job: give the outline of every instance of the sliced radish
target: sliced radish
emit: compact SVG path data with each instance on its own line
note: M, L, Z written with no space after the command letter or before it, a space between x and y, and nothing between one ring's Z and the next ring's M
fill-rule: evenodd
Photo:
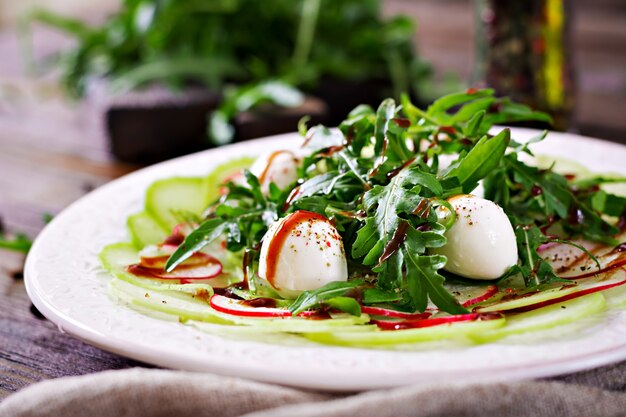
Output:
M557 242L546 242L548 243L541 244L537 249L537 253L539 253L547 251L549 249L557 247L557 246L561 244Z
M219 263L219 261L211 256L201 252L197 252L180 264L179 268L181 267L185 267L203 265L215 263ZM165 255L151 256L141 256L140 260L140 264L146 268L157 269L164 269L167 261L171 254L163 254Z
M398 318L409 319L425 319L431 316L432 314L428 312L420 313L407 313L379 307L365 306L361 306L361 312L367 314L375 316L381 316Z
M167 237L166 238L162 243L162 245L165 245L177 247L184 242L186 236L180 233L173 233Z
M145 268L154 269L163 269L166 263L170 256L168 255L160 255L158 256L141 256L139 264Z
M487 300L492 297L496 294L498 293L498 287L494 285L492 285L487 287L485 293L469 300L465 301L462 305L464 307L468 307L473 305Z
M570 279L576 279L587 278L611 272L615 269L626 266L626 252L620 244L617 248L606 248L600 251L595 251L594 255L600 265L599 270L597 264L587 255L583 256L573 263L556 271L560 277Z
M175 249L181 244L182 244L186 237L188 235L192 232L197 225L188 223L178 223L172 230L171 234L165 238L165 240L158 246L161 248L167 246L173 247Z
M626 267L626 256L622 256L615 259L598 270L596 265L590 266L586 269L592 271L590 272L572 276L568 275L562 276L560 277L574 280L593 277L598 275L610 273L616 269Z
M197 227L197 224L183 223L178 223L172 230L172 235L181 235L185 237L194 230L195 227Z
M511 313L531 311L539 308L577 298L589 294L620 286L626 284L626 270L621 269L618 277L609 281L603 281L584 286L574 285L565 286L559 289L549 290L536 293L519 294L519 298L509 299L505 301L489 305L476 308L473 312L501 312L505 311Z
M309 318L315 320L321 320L332 319L331 313L341 313L341 310L332 309L328 310L322 309L317 309L315 310L307 310L302 312L297 315L298 317Z
M222 273L222 265L217 259L205 254L193 254L199 256L188 265L183 264L178 266L174 271L168 272L161 268L157 268L147 267L141 263L130 265L126 268L127 272L137 276L147 278L170 279L180 280L181 283L187 283L186 281L204 280L216 277ZM201 258L202 263L198 262Z
M555 331L554 337L559 337L560 330L557 327L582 320L601 312L606 309L606 302L602 293L595 293L538 309L513 315L507 315L506 320L506 325L499 328L489 329L482 332L477 332L469 335L469 338L481 343L494 341L507 336L517 335L529 332L540 331L551 329ZM529 340L536 340L536 336L529 336Z
M223 296L215 293L210 299L210 304L212 308L220 312L237 316L256 317L291 317L292 313L288 309L272 307L255 307L244 304L241 300L237 300Z
M589 259L588 255L583 251L572 245L561 243L551 242L540 246L538 252L543 259L549 262L555 271L559 274L570 269L574 265L582 260ZM581 246L592 253L601 246L596 243L580 240L576 240L571 242Z
M165 270L161 269L154 270L153 275L159 278L166 279L179 279L184 280L207 279L218 276L222 271L222 264L214 258L210 258L212 260L204 264L192 265L188 266L180 265L177 268L170 272L166 272Z
M509 310L509 312L522 312L534 310L539 308L558 303L581 297L590 294L605 290L616 287L626 284L626 278L624 280L607 284L600 284L592 286L558 298L519 308L513 310Z
M163 254L171 255L172 254L178 249L179 245L175 244L163 243L159 245L159 249L163 252Z
M398 321L378 320L373 320L371 321L383 330L398 330L429 327L459 322L498 319L502 317L500 314L490 313L470 313L468 314L435 317L424 319Z
M256 317L292 317L292 313L287 308L271 307L264 306L265 302L263 300L274 300L270 299L255 299L248 301L234 299L224 296L215 293L210 299L210 304L212 308L223 313L239 316ZM319 310L309 310L301 312L297 316L299 317L317 319L326 318L331 318L328 312Z
M581 246L598 260L600 268L592 258L584 251L574 246L563 243L548 243L541 246L538 251L545 260L549 262L559 277L571 279L589 278L612 270L626 265L626 233L623 232L613 238L617 241L625 242L613 248L593 242L579 239L571 242L575 244Z

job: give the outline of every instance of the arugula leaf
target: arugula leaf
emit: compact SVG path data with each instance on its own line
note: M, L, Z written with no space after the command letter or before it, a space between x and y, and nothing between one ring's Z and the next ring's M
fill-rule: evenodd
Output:
M510 129L505 129L494 137L490 138L487 135L480 139L467 155L458 162L458 164L453 164L443 175L444 179L453 177L457 177L464 193L468 193L475 189L479 181L485 177L495 169L500 163L500 161L506 150L510 141Z
M488 113L485 118L485 121L492 125L499 124L522 121L539 121L551 125L553 122L552 118L547 114L539 111L535 111L525 105L511 102L511 100L507 98L502 98L495 104L496 111Z
M452 117L452 122L458 123L467 121L468 122L476 116L476 115L486 113L496 103L498 99L491 96L477 99L469 102L461 106L457 112ZM486 125L481 124L477 125L480 127L474 134L468 136L482 136L486 134L488 130ZM481 119L485 119L483 115Z
M403 299L401 292L389 291L385 291L378 288L364 288L362 292L362 300L363 304L367 305L387 303L391 303L399 301Z
M442 310L452 314L462 314L467 313L467 309L461 306L457 300L443 287L444 277L440 275L437 271L443 267L446 261L445 257L436 255L424 256L418 256L407 250L405 253L407 269L407 276L411 278L409 282L409 290L416 305L417 311L424 311L426 307L426 295L432 300L434 304Z
M224 234L232 224L220 218L212 218L205 221L197 228L186 237L184 241L169 258L165 267L165 271L171 271L191 256L204 247Z
M379 253L381 253L384 247L384 242L379 239L379 231L377 228L377 224L376 219L372 217L367 217L364 224L357 233L357 237L352 247L352 258L361 258L375 250L375 254L372 258L376 259ZM370 264L374 264L373 260Z
M586 197L569 186L566 178L551 171L542 171L536 168L528 166L517 160L516 156L512 154L502 158L503 165L512 175L515 181L523 186L525 193L520 195L517 199L510 200L504 208L506 212L508 207L511 212L529 211L528 201L536 201L540 211L535 210L535 213L546 217L557 216L564 228L580 234L589 239L610 244L616 244L615 240L610 237L618 232L618 228L604 220L593 208L590 194ZM615 200L619 205L619 200Z
M337 183L346 174L340 174L336 171L332 171L327 173L318 175L306 181L300 185L295 198L291 201L296 201L301 198L307 197L319 194L327 195L331 192Z
M374 150L376 154L381 154L383 149L390 121L394 117L396 108L395 101L392 99L385 99L380 105L376 114L376 120L374 136L375 136L375 146Z
M337 133L322 125L318 125L309 129L306 134L306 138L303 147L312 151L313 152L326 148L343 145L344 139L343 135Z
M610 194L602 190L599 190L594 193L590 200L593 210L611 216L617 217L626 214L626 198Z
M586 189L598 186L605 184L610 184L619 183L623 184L626 183L626 177L620 176L607 176L601 175L599 176L586 177L581 179L575 178L570 181L572 185L578 188Z
M443 278L437 271L445 265L445 257L425 255L427 249L442 246L446 241L443 234L447 228L435 221L427 222L427 231L418 231L403 220L399 215L419 218L420 223L424 221L420 216L416 215L415 210L422 201L426 201L420 193L428 192L432 195L441 195L443 188L433 175L420 170L419 166L404 168L385 186L376 186L364 195L363 203L369 216L360 230L352 247L352 257L357 258L364 257L362 261L364 265L378 264L373 270L378 273L378 287L383 288L407 288L416 309L424 311L429 296L441 308L451 313L462 311L454 299L442 286ZM384 259L383 254L392 243L398 247L402 245L402 250L394 250ZM396 236L396 233L405 233L404 236ZM425 209L427 214L431 209Z
M427 112L428 115L436 119L439 123L448 124L451 117L446 113L452 108L461 104L478 99L492 96L495 91L491 89L484 89L480 90L476 90L472 92L456 93L449 94L436 100L428 107Z
M484 109L480 111L476 112L463 128L463 134L467 137L473 137L478 135L480 127L486 113Z
M618 232L618 228L604 219L602 215L622 216L626 209L626 199L598 190L596 180L585 182L570 181L565 177L550 170L543 170L528 166L519 160L515 152L502 157L499 166L485 180L485 196L502 206L515 228L520 260L518 267L511 270L509 274L520 273L524 278L527 286L535 286L562 281L556 275L548 262L542 259L537 250L541 244L555 241L579 247L568 239L576 235L580 235L589 240L612 244L617 244L612 235ZM540 226L553 228L566 236L563 238L554 238L542 233ZM517 152L529 152L525 145L515 145ZM542 140L545 135L541 135L535 140Z
M538 285L565 281L556 275L550 263L543 259L537 252L539 246L550 241L548 237L544 235L538 227L534 225L518 225L515 230L516 238L520 260L517 267L508 273L518 272L521 273L527 286L538 286Z
M446 264L446 257L438 255L426 255L426 248L435 248L443 246L447 240L443 235L445 228L441 226L435 230L426 232L419 231L411 227L407 230L407 238L404 242L402 250L406 263L406 276L409 291L418 311L425 311L428 297L441 309L452 314L461 314L468 311L443 287L444 277L437 272Z
M357 234L357 239L353 247L353 257L359 257L364 251L363 246L370 247L372 243L377 242L368 250L364 265L373 265L378 259L384 248L392 237L400 222L399 212L411 212L423 198L416 192L406 187L415 185L411 179L418 179L423 177L423 173L416 170L404 169L392 179L387 186L375 186L369 191L365 193L363 200L366 211L373 216L367 219L364 226Z
M299 296L289 307L289 309L293 315L296 315L303 311L307 310L324 303L334 298L343 297L351 290L363 284L363 281L358 280L346 281L348 282L339 281L331 282L315 290L302 292ZM340 300L341 301L335 301L336 305L348 305L348 308L353 308L350 304ZM360 314L360 306L359 308L359 316Z
M374 152L378 157L378 166L388 160L392 162L405 161L409 159L413 156L411 152L406 146L405 127L401 126L395 117L396 113L396 105L394 99L387 99L382 102L377 111L374 135L375 140L374 147Z
M361 307L358 301L351 297L339 296L340 297L335 297L324 300L323 304L331 308L337 309L345 312L355 316L361 316Z

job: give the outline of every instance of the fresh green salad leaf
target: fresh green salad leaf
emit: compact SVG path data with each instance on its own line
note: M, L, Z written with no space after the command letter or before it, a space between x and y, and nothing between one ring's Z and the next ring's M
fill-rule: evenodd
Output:
M383 16L380 1L342 0L266 0L262 2L251 0L196 2L167 2L152 0L124 0L119 10L101 25L96 26L39 9L32 12L24 18L20 27L23 39L28 36L30 24L35 22L49 26L76 38L77 46L54 57L52 63L61 68L63 81L69 91L77 95L85 94L89 79L108 78L123 89L136 89L152 83L159 83L176 90L191 84L218 90L233 83L244 86L240 92L246 99L227 100L230 104L257 101L259 95L282 103L285 96L262 86L273 80L281 80L290 85L312 90L322 78L356 81L368 79L386 80L398 91L406 91L411 87L409 80L417 82L428 75L428 65L416 56L412 43L415 31L413 21L402 16L387 18Z
M510 138L510 130L506 129L494 137L484 136L479 140L467 155L463 157L444 174L444 178L457 177L464 193L469 193L476 188L479 181L487 176L491 171L497 167L509 144ZM477 123L473 119L467 123Z
M563 282L563 279L558 278L549 262L542 258L538 253L538 248L543 244L549 242L549 238L544 234L540 230L536 225L528 225L526 226L518 225L515 231L517 242L520 262L509 274L516 272L521 273L525 280L528 286L536 286L556 282Z
M351 314L360 315L360 307L357 309L353 303L347 299L355 301L354 298L346 297L346 295L351 290L363 284L359 279L346 282L331 282L320 288L315 290L304 292L290 305L289 310L295 315L312 308L321 304L326 304L331 307L338 308Z
M492 90L470 90L440 98L426 110L419 109L404 95L400 106L392 99L384 100L377 111L366 105L355 108L336 131L318 125L307 129L301 125L305 138L304 146L310 153L300 161L296 182L280 190L274 183L262 189L259 178L246 170L244 184L228 183L226 192L206 210L204 218L167 262L168 271L216 238L225 238L227 248L232 251L245 250L244 265L251 294L263 287L255 269L264 235L273 222L299 210L308 210L327 217L336 227L344 245L349 273L348 282L332 282L318 289L302 292L289 308L295 314L312 308L337 309L355 315L360 314L360 305L372 305L405 312L423 311L433 305L450 314L460 314L468 312L446 288L446 257L436 254L434 250L447 244L446 232L453 226L457 216L448 198L473 191L481 183L486 197L500 205L508 216L516 235L519 260L503 277L520 276L529 290L562 282L549 262L541 258L540 247L549 242L564 242L580 248L571 240L579 236L592 241L615 244L613 236L626 221L626 199L600 188L622 180L615 177L591 177L579 179L525 164L518 155L532 155L530 145L545 138L545 132L524 145L513 140L509 128L492 135L493 123L526 119L548 121L548 116L494 95ZM444 160L453 161L446 168Z

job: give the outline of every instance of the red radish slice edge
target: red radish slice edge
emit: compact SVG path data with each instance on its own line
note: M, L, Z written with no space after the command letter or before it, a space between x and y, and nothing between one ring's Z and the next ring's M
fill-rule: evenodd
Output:
M222 270L222 264L212 257L213 261L201 265L179 266L169 273L162 269L156 270L152 273L155 276L162 279L197 280L214 278L221 274Z
M361 312L370 315L390 317L408 319L425 319L431 316L432 314L428 312L420 313L407 313L379 307L365 306L361 306Z
M144 267L152 269L164 269L167 261L171 255L169 254L163 254L165 255L149 256L148 257L142 256L140 259L140 264ZM202 265L205 265L211 263L218 263L219 261L207 254L200 252L196 252L179 265L182 267Z
M287 308L265 307L255 307L242 305L242 300L233 299L219 294L215 294L210 298L209 302L212 308L223 313L237 316L252 317L264 317L268 318L287 317L292 317L292 313ZM319 311L315 310L308 310L300 313L296 316L306 318L314 318L319 315Z
M506 310L502 310L502 312L511 313L517 313L531 311L540 308L577 298L590 294L626 284L626 278L619 281L602 284L597 284L593 286L585 288L583 287L581 290L558 297L523 306L516 308ZM474 309L474 312L480 313L480 307ZM495 307L492 304L490 308ZM623 272L626 272L625 268Z
M487 300L492 297L499 292L498 287L494 285L493 285L486 287L486 291L485 293L481 295L466 301L461 305L464 307L468 307L473 305Z
M163 279L180 280L181 283L188 283L188 281L204 280L213 278L219 276L222 272L222 265L220 261L209 255L196 253L194 262L201 260L203 263L196 263L189 265L182 264L172 271L167 273L163 268L153 268L145 266L140 263L127 266L126 271L138 277Z
M531 311L543 307L577 298L590 294L619 286L626 284L626 278L624 280L608 284L603 285L599 285L589 288L583 289L579 291L559 297L534 304L513 309L506 311L512 313Z
M211 307L217 311L231 315L249 317L291 317L292 315L290 311L286 309L267 307L253 307L241 305L240 301L217 294L214 294L209 301Z
M588 278L612 271L612 270L626 266L626 257L620 259L619 258L600 269L599 270L595 269L590 272L572 276L562 276L561 278L572 280L580 279L584 278Z
M555 242L549 242L539 245L536 251L538 253L540 253L548 249L556 246L560 244L561 243Z
M166 253L173 254L175 251L180 245L176 244L166 243L166 242L159 245L160 249L165 251Z
M474 321L479 320L489 320L501 318L503 315L496 313L471 313L467 314L431 318L414 320L393 321L377 320L372 320L372 323L376 325L383 330L400 330L420 328L430 327L458 322Z

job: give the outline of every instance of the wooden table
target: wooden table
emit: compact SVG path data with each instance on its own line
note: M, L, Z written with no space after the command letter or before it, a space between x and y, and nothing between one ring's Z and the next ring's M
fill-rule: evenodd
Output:
M48 213L53 215L92 189L140 167L113 161L107 149L107 144L91 119L79 105L61 99L57 88L49 80L36 83L24 79L20 74L15 43L9 34L0 35L0 211L5 229L12 232L20 231L34 237L44 226L43 215ZM50 378L144 365L90 346L62 333L33 309L25 291L22 276L23 255L0 250L0 399L32 383ZM609 18L604 26L599 25L602 10L591 13L588 19L577 23L585 35L581 55L587 60L580 65L589 69L582 93L586 94L582 111L588 134L624 141L626 129L623 107L626 90L623 72L625 36L624 25L619 23L626 13L620 8L617 14L605 13ZM389 3L389 8L425 17L420 27L425 55L437 65L462 70L466 68L471 44L467 39L471 32L470 8L468 1L450 1L446 2L397 0ZM606 50L592 50L597 44L592 40L603 39L612 34L616 36ZM55 44L55 37L42 36L40 40L44 51L49 44ZM608 83L594 77L603 71L610 71ZM613 61L608 60L612 48L617 51ZM447 16L447 20L435 19L439 14ZM447 33L443 27L447 21L450 27ZM592 129L594 123L599 124L599 130ZM605 89L593 90L595 84Z
M15 82L10 84L15 98L10 106L5 102L0 104L0 215L7 230L24 232L34 237L44 225L43 216L46 212L53 215L90 190L137 168L112 161L100 136L84 123L80 111L60 101L46 83L37 85ZM23 255L0 250L0 399L25 386L37 381L65 375L75 375L138 365L132 361L87 345L58 331L55 325L43 318L32 306L25 292L22 271Z

